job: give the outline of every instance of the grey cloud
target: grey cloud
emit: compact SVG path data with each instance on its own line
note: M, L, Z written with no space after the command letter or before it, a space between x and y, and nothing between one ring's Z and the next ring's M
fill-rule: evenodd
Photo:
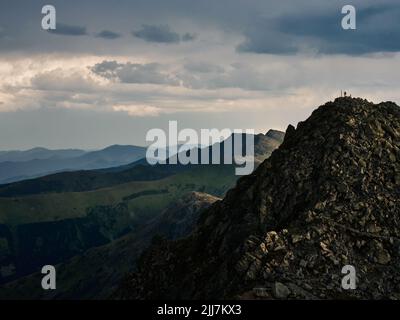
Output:
M288 65L283 65L279 68L267 65L255 66L249 63L234 63L222 65L216 65L211 63L190 61L183 65L183 67L178 69L156 63L143 64L127 63L120 63L116 61L104 61L90 68L93 73L106 79L122 83L139 84L151 84L177 86L181 86L189 89L198 90L213 90L234 88L249 91L280 91L288 88L292 89L305 84L306 79L304 77L302 68L295 68ZM65 79L66 84L78 82L78 79Z
M54 70L45 72L37 74L31 79L32 88L39 90L50 91L61 91L82 92L90 92L95 88L95 84L90 79L86 79L81 73L64 74L62 69L56 69Z
M150 42L159 43L176 44L182 41L186 42L188 41L192 41L195 39L195 35L188 33L181 35L179 33L172 31L168 25L148 25L144 24L140 30L134 31L133 30L132 35L145 41Z
M94 65L90 70L95 74L107 79L114 80L124 83L147 84L161 84L177 86L180 82L176 77L163 70L160 64L154 63L145 64L127 63L119 63L115 61L102 61L104 62Z
M193 65L185 69L189 71L180 75L185 86L194 89L209 89L240 88L246 90L267 90L276 85L270 78L270 75L265 74L263 71L259 71L248 64L234 63L224 68L211 65L202 67L200 64L199 66Z
M121 34L108 30L104 30L96 34L96 37L106 39L113 40L121 37Z
M49 30L49 32L55 34L59 35L74 36L82 36L87 35L87 32L86 27L69 25L61 23L57 23L56 28L55 30Z
M179 73L179 77L185 87L197 90L200 89L208 89L213 90L217 89L238 88L245 90L258 91L263 91L278 88L282 86L275 80L277 74L272 71L266 72L265 68L256 68L250 64L246 63L234 63L222 66L201 62L189 62L184 65L184 69Z
M292 54L297 53L300 49L300 43L296 37L290 36L283 34L278 31L273 32L269 31L262 31L261 26L265 23L261 23L256 27L255 27L250 30L246 31L245 37L246 37L245 41L237 46L237 52L246 52L262 54Z
M190 62L184 65L182 69L172 72L168 72L168 66L163 65L156 63L143 64L127 63L119 63L116 61L104 61L91 67L91 71L101 77L123 83L148 84L160 84L176 86L181 85L185 87L197 90L202 89L241 88L247 90L264 90L273 85L268 76L246 64L232 64L224 67L204 62Z
M398 6L386 4L379 6L371 6L363 8L357 7L357 30L343 30L341 26L342 16L337 6L324 11L315 11L298 15L293 14L279 17L273 20L258 18L245 32L246 40L236 48L240 52L246 52L276 54L291 54L303 51L312 51L325 54L345 54L354 55L381 52L400 52L400 44L398 40L400 36L400 10Z
M193 41L196 39L196 35L194 34L188 33L186 33L181 36L181 40L184 42Z
M224 68L220 66L205 62L191 61L184 65L184 67L187 71L197 73L208 73L215 72L220 73L224 72Z
M116 61L104 61L102 62L97 64L92 67L91 70L92 72L105 78L110 79L116 77L116 70L124 65L122 64L121 64Z

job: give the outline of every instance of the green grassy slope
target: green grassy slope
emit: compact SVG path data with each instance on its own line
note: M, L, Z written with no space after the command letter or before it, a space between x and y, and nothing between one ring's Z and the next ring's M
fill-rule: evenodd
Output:
M194 166L190 171L186 171L155 181L136 181L91 191L77 192L51 193L9 198L0 198L0 241L2 245L0 252L0 268L12 269L15 271L10 275L0 274L0 283L18 278L22 276L36 271L45 264L56 264L62 262L95 246L103 245L129 232L140 230L145 223L155 217L173 201L190 191L200 191L219 196L233 186L237 178L234 174L234 166Z
M87 213L87 209L94 206L111 205L121 202L127 202L130 210L140 215L144 212L151 213L165 207L170 201L188 191L203 191L211 194L222 195L236 180L232 166L196 166L191 170L162 179L153 181L135 181L114 186L91 191L79 192L50 193L18 197L0 198L0 223L12 226L22 224L34 223L84 217Z

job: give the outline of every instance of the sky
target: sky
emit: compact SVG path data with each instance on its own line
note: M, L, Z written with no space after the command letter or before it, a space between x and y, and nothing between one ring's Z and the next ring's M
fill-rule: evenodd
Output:
M169 120L177 120L180 129L191 128L196 130L211 128L252 129L263 134L270 129L285 130L287 126L305 120L316 107L340 95L340 89L375 102L390 101L400 102L400 5L398 0L360 0L356 1L286 0L90 0L74 1L0 0L0 150L27 149L34 147L98 149L113 144L146 145L145 137L148 130L155 128L167 129ZM42 29L42 6L52 4L56 9L57 29L50 32ZM357 12L357 30L342 30L342 6L352 4Z

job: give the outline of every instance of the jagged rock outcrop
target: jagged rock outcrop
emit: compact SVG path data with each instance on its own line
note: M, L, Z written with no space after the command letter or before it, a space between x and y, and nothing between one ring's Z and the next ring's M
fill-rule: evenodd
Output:
M298 298L302 299L355 298L377 299L382 298L400 298L400 170L400 108L392 102L374 104L362 99L345 97L337 99L320 107L304 122L288 128L283 144L254 173L239 180L236 187L228 192L224 200L216 203L202 214L196 230L190 237L177 241L159 241L151 246L141 258L138 272L132 274L117 293L119 298L157 299L238 298ZM341 268L346 265L353 265L357 273L357 290L344 290L341 285Z
M255 161L256 166L263 162L263 161L271 156L272 152L280 146L284 139L285 133L280 131L271 129L265 135L261 134L255 135L254 147Z

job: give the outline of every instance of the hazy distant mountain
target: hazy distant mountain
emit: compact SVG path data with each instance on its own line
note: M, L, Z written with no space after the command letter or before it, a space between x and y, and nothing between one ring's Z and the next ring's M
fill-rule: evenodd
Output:
M146 149L143 147L114 145L98 151L86 152L82 150L49 150L42 148L37 148L26 151L13 151L0 153L0 183L8 183L37 177L57 172L64 171L89 170L119 166L131 163L145 156Z
M43 177L26 181L21 181L0 186L0 197L5 197L29 195L54 192L79 192L93 190L133 181L143 180L148 181L161 179L181 171L190 170L191 165L161 165L149 166L145 158L128 164L124 164L120 166L112 166L108 169L86 171L82 171L78 168L73 172L65 172L47 175ZM264 134L259 134L255 135L254 140L255 144L254 149L256 166L266 158L270 156L273 150L277 148L283 140L284 133L276 130L271 130ZM225 140L220 145L221 155L223 155L223 149L225 145ZM87 154L82 157L87 158L92 155ZM1 176L1 167L0 169L0 178ZM211 156L212 150L209 151Z
M16 150L10 151L0 151L0 162L17 162L28 161L38 159L61 158L67 158L78 157L88 152L83 150L77 149L71 149L51 150L44 148L38 147L29 150L23 151Z

